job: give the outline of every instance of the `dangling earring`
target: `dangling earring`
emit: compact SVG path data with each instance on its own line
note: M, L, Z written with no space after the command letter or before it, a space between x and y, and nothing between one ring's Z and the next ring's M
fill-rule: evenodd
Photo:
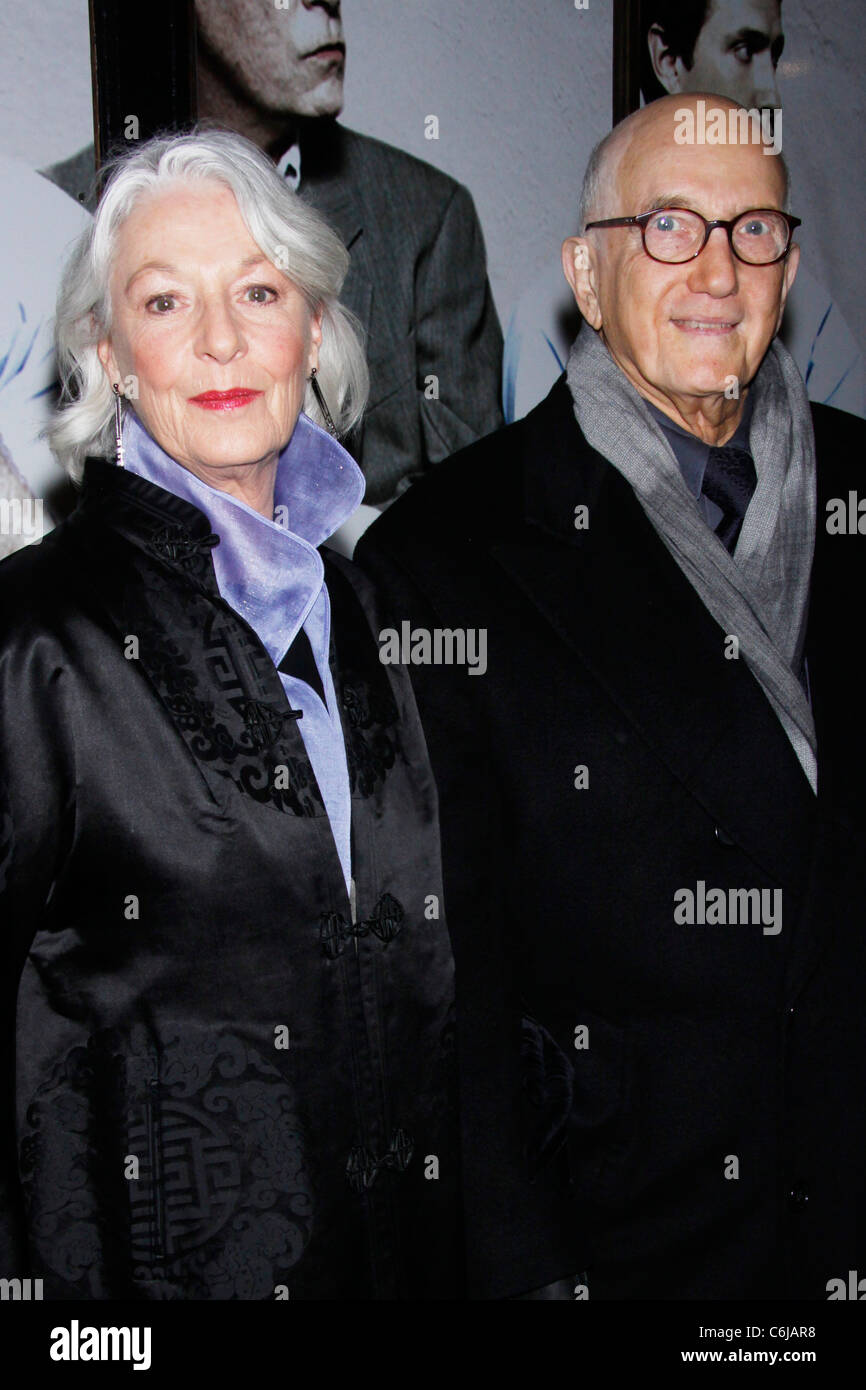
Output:
M328 430L332 436L337 437L337 429L333 419L325 401L321 388L316 380L317 372L317 367L312 367L309 380L317 402L325 421Z
M121 395L118 383L113 383L112 388L115 395L115 434L116 456L116 465L121 468L125 466L124 461L122 431L122 416Z

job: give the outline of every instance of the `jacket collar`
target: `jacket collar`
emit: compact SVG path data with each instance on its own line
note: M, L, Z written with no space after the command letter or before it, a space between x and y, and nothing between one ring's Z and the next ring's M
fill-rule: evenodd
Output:
M363 230L362 200L351 176L349 149L351 134L334 118L320 117L301 119L298 124L298 141L301 149L302 165L300 192L333 223L349 251Z
M122 489L127 503L126 522L131 539L138 538L165 562L205 580L209 553L220 595L253 627L272 659L278 666L323 589L323 565L317 548L354 510L363 495L364 480L359 468L339 444L304 415L300 415L292 436L279 458L275 486L275 521L268 520L235 497L212 487L175 462L148 433L136 415L128 409L124 425L125 473L131 482ZM324 627L317 657L321 668L327 661L327 633ZM154 511L166 514L163 528L150 525ZM156 491L143 493L135 481L152 484Z

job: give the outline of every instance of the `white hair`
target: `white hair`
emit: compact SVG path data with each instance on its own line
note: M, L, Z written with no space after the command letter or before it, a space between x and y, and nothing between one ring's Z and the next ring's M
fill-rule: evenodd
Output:
M213 180L231 189L252 238L275 267L285 273L304 296L312 312L322 310L322 336L316 377L339 432L344 435L360 419L367 399L369 378L357 319L338 300L349 265L349 255L335 231L281 178L271 160L244 136L200 127L181 135L158 135L130 153L123 152L106 165L107 180L92 223L76 242L65 267L58 294L55 327L55 346L61 389L58 404L44 433L56 457L75 479L80 478L87 454L113 454L114 394L96 350L99 340L111 334L110 277L120 229L140 199L186 179ZM319 424L326 423L308 383L303 410Z

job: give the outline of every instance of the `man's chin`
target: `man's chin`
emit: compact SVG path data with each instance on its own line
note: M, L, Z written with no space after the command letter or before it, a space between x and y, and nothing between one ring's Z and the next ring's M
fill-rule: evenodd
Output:
M695 395L733 395L736 389L746 384L747 371L741 354L720 352L716 354L708 354L699 361L691 360L669 365L669 387L682 394Z
M297 104L293 107L292 114L303 117L314 118L337 117L341 113L344 103L342 78L324 82L298 100Z

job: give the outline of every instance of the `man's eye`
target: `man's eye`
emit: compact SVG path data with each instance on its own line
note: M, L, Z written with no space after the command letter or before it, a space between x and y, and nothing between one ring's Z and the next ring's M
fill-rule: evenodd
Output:
M153 308L157 314L162 314L168 311L172 307L174 300L174 296L167 294L162 294L152 298L147 301L146 308Z
M768 234L770 230L767 223L760 219L751 219L739 226L738 230L750 236L764 236Z
M667 213L659 215L654 221L653 225L656 230L663 232L670 232L679 230L679 223L677 218L672 214Z
M249 286L246 293L251 296L255 296L252 302L261 303L271 302L278 297L276 291L269 287L262 285ZM265 298L270 295L272 299Z
M747 44L739 44L734 47L733 52L737 61L745 65L751 63L754 55L751 47Z

